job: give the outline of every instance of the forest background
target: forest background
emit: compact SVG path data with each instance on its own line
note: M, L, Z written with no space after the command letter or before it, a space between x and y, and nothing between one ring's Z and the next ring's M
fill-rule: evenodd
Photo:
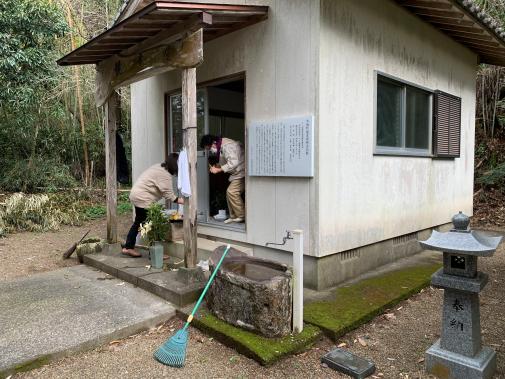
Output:
M19 229L40 230L57 227L59 223L76 223L87 217L100 217L106 213L99 190L104 188L105 165L104 146L104 110L94 105L94 66L57 67L55 60L99 34L113 23L124 0L0 0L0 236ZM474 220L497 225L505 225L505 68L481 64L476 79L477 99L475 159L475 202ZM119 130L129 160L131 149L129 90L122 90L122 116ZM505 26L505 0L474 0L492 16ZM56 209L63 213L53 222L37 220L42 208L48 215ZM127 196L120 197L120 211L128 212ZM28 222L12 222L24 212ZM37 195L16 195L13 200L12 193L39 194Z

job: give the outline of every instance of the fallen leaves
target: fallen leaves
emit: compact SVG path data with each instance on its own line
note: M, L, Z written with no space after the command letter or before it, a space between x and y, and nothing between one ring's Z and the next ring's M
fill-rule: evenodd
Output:
M367 345L366 341L361 337L358 337L358 341L361 346L366 347Z
M419 359L418 360L417 362L418 364L424 362L425 358L423 357Z
M388 313L384 314L384 317L388 320L395 320L396 318L395 314L391 313Z
M347 343L343 342L338 345L337 346L338 348L342 348L347 346Z

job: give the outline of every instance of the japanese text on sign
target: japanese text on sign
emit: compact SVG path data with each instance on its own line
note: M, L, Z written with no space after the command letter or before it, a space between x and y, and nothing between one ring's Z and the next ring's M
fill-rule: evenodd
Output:
M287 118L276 121L264 122L254 122L249 126L248 133L248 172L250 176L280 176L303 177L312 177L314 169L313 165L314 145L313 115L305 117Z

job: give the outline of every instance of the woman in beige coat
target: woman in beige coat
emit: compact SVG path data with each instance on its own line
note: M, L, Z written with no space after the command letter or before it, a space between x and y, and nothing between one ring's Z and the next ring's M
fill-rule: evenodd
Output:
M122 253L132 257L141 257L141 254L135 250L135 243L140 225L146 221L147 213L147 208L152 204L159 201L163 198L170 202L183 204L183 199L176 196L173 191L172 177L177 175L178 165L177 166L178 154L169 154L167 159L164 163L158 164L152 166L142 173L135 183L130 193L130 199L135 208L135 219L128 233Z

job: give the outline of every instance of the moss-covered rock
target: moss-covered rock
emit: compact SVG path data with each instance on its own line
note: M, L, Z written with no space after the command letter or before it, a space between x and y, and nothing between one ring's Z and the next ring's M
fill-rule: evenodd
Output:
M84 240L79 244L77 245L76 250L76 254L80 263L83 263L83 259L84 255L89 254L98 253L102 251L105 244L105 241L99 238L89 238Z
M387 308L407 298L430 284L431 275L442 266L437 264L409 268L391 272L358 282L358 283L336 289L334 301L316 301L304 306L304 321L317 326L322 329L324 333L334 340L370 320Z

